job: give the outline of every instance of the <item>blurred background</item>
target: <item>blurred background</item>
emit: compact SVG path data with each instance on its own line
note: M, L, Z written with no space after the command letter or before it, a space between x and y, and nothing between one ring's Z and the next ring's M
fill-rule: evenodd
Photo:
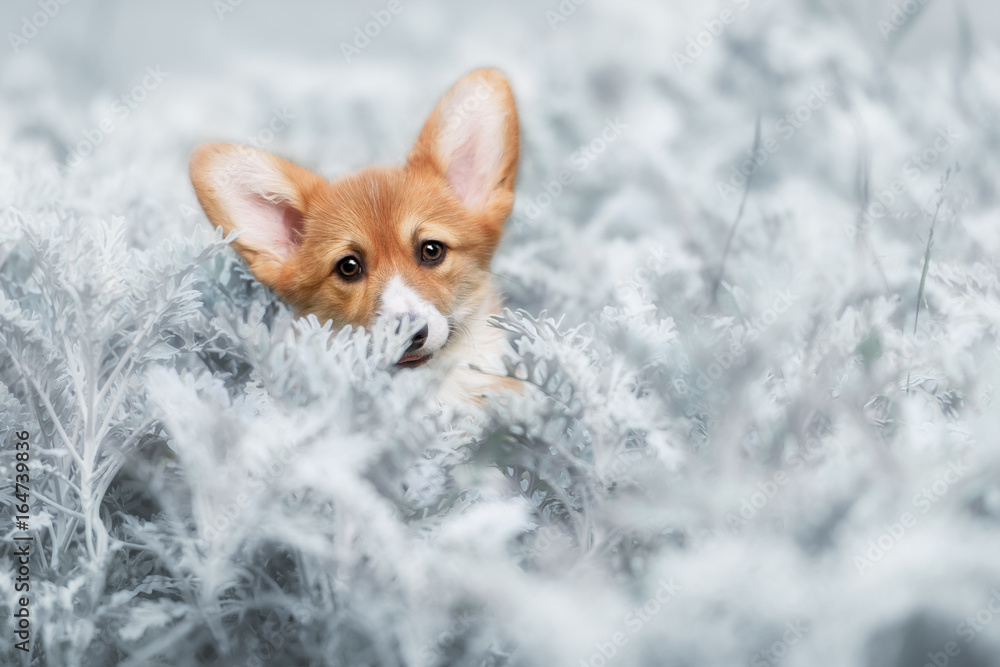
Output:
M899 179L901 187L882 216L912 223L960 152L993 170L997 92L992 85L1000 15L987 0L908 2L778 2L743 0L707 3L653 2L400 2L397 15L378 2L349 3L186 0L171 2L94 0L86 3L8 2L0 11L9 46L2 59L3 141L36 151L61 168L73 164L73 182L100 215L122 214L136 197L127 181L140 178L170 185L142 192L140 206L155 218L154 229L184 229L196 205L185 182L186 156L202 140L252 142L334 177L374 162L400 163L437 98L460 75L479 66L495 66L508 74L520 102L524 147L515 220L508 242L519 245L539 220L555 238L574 227L592 229L594 244L583 244L575 260L591 263L614 282L629 274L630 261L604 263L600 244L638 234L711 264L720 261L739 203L757 118L761 117L761 141L774 140L767 165L754 167L748 212L779 220L786 212L800 219L794 230L806 256L822 255L832 234L839 246L858 212ZM956 150L907 170L907 159L928 148L947 127L954 128ZM625 129L601 154L581 153L615 117ZM980 209L994 203L991 179L969 175L968 189ZM882 285L893 283L895 248L887 241L875 253L889 257L874 268ZM511 266L517 305L543 305ZM546 186L566 168L575 176L571 186L551 199ZM912 240L912 225L881 221L877 232ZM798 111L805 121L781 122ZM748 240L736 235L732 251Z
M874 188L892 185L908 156L933 141L937 130L953 124L963 145L979 143L970 132L989 131L995 93L979 79L1000 30L1000 17L987 0L887 2L778 2L744 0L709 3L640 2L400 2L398 15L387 11L387 3L262 2L226 0L56 2L7 2L0 11L9 46L2 60L7 140L35 144L64 166L105 118L115 129L100 134L101 147L81 162L83 172L102 173L102 162L127 157L142 175L157 168L182 179L185 154L200 141L266 139L266 147L334 176L373 162L400 162L437 97L461 74L478 66L495 66L509 74L520 103L525 145L518 211L522 218L553 176L571 163L575 151L598 137L606 120L621 116L629 127L612 151L580 170L572 197L558 197L544 212L580 224L581 212L607 204L608 178L626 167L631 187L655 190L657 201L631 200L657 207L701 242L707 226L691 215L734 217L740 197L720 194L719 184L728 182L753 141L755 119L761 114L764 141L772 134L780 143L772 164L754 175L760 196L780 193L779 175L786 171L805 181L820 180L825 193L847 200L856 197L859 162ZM774 124L806 102L816 84L825 86L832 100L791 135ZM940 175L926 168L902 197L919 202ZM147 94L140 90L151 66L164 73ZM289 118L276 133L266 131L282 108ZM177 188L160 194L183 198Z

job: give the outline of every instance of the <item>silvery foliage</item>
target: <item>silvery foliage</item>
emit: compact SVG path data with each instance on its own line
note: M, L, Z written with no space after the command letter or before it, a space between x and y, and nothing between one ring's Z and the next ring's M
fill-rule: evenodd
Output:
M186 149L207 134L238 140L255 132L274 106L288 102L299 118L273 148L333 172L348 170L336 160L391 161L402 148L391 140L441 85L443 73L363 87L387 74L371 50L348 70L353 85L329 87L327 66L233 67L230 79L166 87L71 175L48 169L94 119L52 93L56 65L26 60L33 76L3 81L0 175L0 649L3 663L49 665L599 665L911 665L957 641L966 664L990 664L1000 645L1000 623L959 625L985 608L1000 579L996 228L997 52L986 45L920 67L890 57L893 46L863 41L861 19L838 13L833 3L752 4L685 72L673 71L662 34L683 24L675 6L650 0L623 14L615 3L582 5L551 40L539 6L514 2L517 34L536 16L546 57L509 62L520 97L525 144L516 211L493 267L512 307L494 322L511 337L507 371L526 387L471 408L440 408L432 398L438 378L430 368L395 373L388 363L402 333L335 329L313 320L294 320L288 308L255 281L224 239L209 233L182 177ZM11 438L14 430L32 432L33 650L28 658L12 648ZM535 218L525 208L618 113L628 128ZM759 112L765 139L779 137L780 149L756 172L742 219L735 222L742 191L723 200L718 189L746 159ZM898 165L925 149L950 122L961 138L914 181ZM824 81L834 94L789 140L774 127ZM908 189L882 218L859 216L896 179ZM185 126L191 99L226 110L214 126ZM409 36L448 22L400 20L392 29Z
M42 548L36 566L37 656L56 664L94 664L125 659L139 665L165 652L177 661L261 659L282 646L287 656L377 665L510 656L518 646L512 628L477 626L457 645L436 641L458 614L483 614L493 596L468 585L486 569L510 578L509 564L535 562L533 531L549 525L574 544L589 545L594 534L585 517L612 483L606 475L631 468L631 457L656 443L668 454L656 397L642 390L644 372L605 344L597 345L580 329L564 330L553 320L509 311L495 323L514 334L510 373L538 389L490 406L490 415L439 409L429 397L440 378L433 372L391 374L392 362L408 332L333 330L312 318L294 321L286 307L257 285L218 235L140 252L124 244L124 220L90 223L52 213L32 217L11 208L3 278L4 422L34 433L33 495L40 501L31 528ZM475 478L496 469L495 480L457 483L455 469ZM604 318L603 327L628 327L631 320L618 314ZM602 353L617 358L611 375L597 362ZM669 322L661 322L660 343L673 340ZM646 316L634 321L648 336ZM617 403L631 416L613 414Z

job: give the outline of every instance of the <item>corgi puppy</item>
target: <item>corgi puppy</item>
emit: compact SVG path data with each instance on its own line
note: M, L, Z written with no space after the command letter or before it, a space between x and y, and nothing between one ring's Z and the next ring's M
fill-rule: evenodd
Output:
M396 363L401 369L436 363L448 371L438 399L447 403L462 403L507 383L501 358L507 342L502 330L487 325L489 317L500 312L501 298L493 282L489 267L514 201L514 187L519 156L519 126L515 103L508 81L496 70L484 69L467 74L446 93L429 116L404 166L366 168L333 182L281 158L244 146L212 142L198 147L191 157L190 174L197 197L210 221L227 233L242 232L233 244L258 280L271 288L301 315L314 314L322 322L371 328L382 321L395 328L410 327L416 332Z

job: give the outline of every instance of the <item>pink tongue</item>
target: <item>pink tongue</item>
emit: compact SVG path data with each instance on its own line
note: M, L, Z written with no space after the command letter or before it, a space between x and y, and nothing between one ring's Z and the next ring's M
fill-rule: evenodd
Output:
M398 363L406 363L419 360L422 357L418 356L410 356L400 359Z

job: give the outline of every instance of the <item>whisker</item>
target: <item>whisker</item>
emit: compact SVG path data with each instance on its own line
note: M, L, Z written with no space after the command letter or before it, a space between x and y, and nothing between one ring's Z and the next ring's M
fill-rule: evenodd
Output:
M486 272L491 276L507 283L508 284L518 284L515 278L502 274L491 271Z

